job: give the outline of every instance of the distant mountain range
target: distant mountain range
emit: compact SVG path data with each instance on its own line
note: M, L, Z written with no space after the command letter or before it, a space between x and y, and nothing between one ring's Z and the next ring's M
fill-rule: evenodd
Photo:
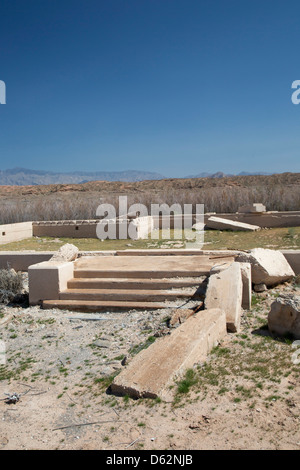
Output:
M235 176L239 176L256 175L270 175L273 173L263 172L241 172L237 174L226 174L222 172L211 173L203 172L196 175L192 175L185 177L188 178L203 178L207 177L212 178L218 178Z
M14 185L18 186L23 185L36 185L59 184L76 184L91 181L115 181L130 182L148 180L155 180L164 179L165 177L155 172L151 172L132 170L124 171L102 172L82 172L78 171L65 173L59 172L41 171L22 168L13 168L15 169L0 170L0 185Z
M83 172L79 171L69 172L55 172L34 170L17 167L19 168L0 170L0 185L18 186L23 185L36 185L59 184L76 184L91 181L114 181L131 182L149 180L158 180L170 178L157 173L152 172L133 170L105 172L100 171L92 172ZM273 173L259 172L242 172L237 175L227 174L221 172L211 173L203 172L195 175L186 176L182 178L203 178L207 177L214 178L220 178L228 176L260 175L269 175Z

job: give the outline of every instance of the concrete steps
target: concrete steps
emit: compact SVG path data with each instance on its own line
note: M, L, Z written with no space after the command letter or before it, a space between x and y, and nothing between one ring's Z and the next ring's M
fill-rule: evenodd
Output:
M86 312L107 311L124 311L133 309L144 310L161 309L178 305L178 301L187 302L191 300L201 303L204 299L206 288L206 279L216 261L211 261L206 257L194 255L190 256L165 256L161 254L153 256L144 256L138 255L124 256L84 257L75 261L73 278L68 281L66 287L60 291L57 300L43 300L43 308L56 308Z

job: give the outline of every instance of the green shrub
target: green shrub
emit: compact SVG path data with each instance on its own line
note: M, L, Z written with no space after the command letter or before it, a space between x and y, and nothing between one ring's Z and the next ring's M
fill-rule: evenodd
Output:
M17 272L12 269L0 269L0 303L8 303L14 300L17 296L21 294L23 289L23 285L22 274Z

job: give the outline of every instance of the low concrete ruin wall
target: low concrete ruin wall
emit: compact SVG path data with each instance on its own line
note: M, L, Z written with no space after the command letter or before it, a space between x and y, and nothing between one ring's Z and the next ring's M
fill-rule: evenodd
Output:
M0 225L0 244L5 244L29 238L33 236L33 222L23 222L20 223Z
M293 227L300 226L300 211L288 211L286 212L274 212L252 213L208 213L204 214L204 223L206 224L208 220L211 216L214 216L239 222L246 223L252 225L256 225L262 228L289 227ZM153 216L155 229L163 229L163 224L170 220L170 229L180 226L181 223L183 228L183 214L178 215L162 216ZM191 228L194 223L196 223L196 215L193 215L190 219L186 219L185 228Z
M44 237L42 236L73 238L102 238L99 234L102 225L103 229L114 235L116 239L132 238L133 239L146 238L153 228L153 222L151 217L141 217L134 219L116 219L109 220L105 219L101 220L79 220L57 221L49 221L33 222L33 236ZM128 230L130 233L130 238L128 235Z
M22 252L4 251L0 253L0 269L4 269L11 268L15 269L17 271L27 271L29 266L49 260L54 254L54 252Z

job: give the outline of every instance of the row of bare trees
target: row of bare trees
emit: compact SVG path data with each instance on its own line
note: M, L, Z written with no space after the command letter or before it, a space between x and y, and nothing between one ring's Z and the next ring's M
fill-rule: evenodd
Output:
M205 212L228 213L235 213L240 206L257 202L263 203L269 211L293 211L300 210L300 187L295 185L286 187L282 185L275 186L241 187L224 187L189 189L174 189L156 192L148 191L128 194L128 206L137 203L143 203L151 214L151 204L180 204L183 208L183 204L192 204L194 208L196 204L204 204ZM28 221L63 220L96 219L96 209L100 203L109 203L113 205L118 213L119 194L81 193L70 193L66 195L58 195L33 197L26 200L14 199L2 201L0 209L0 223L4 224Z

